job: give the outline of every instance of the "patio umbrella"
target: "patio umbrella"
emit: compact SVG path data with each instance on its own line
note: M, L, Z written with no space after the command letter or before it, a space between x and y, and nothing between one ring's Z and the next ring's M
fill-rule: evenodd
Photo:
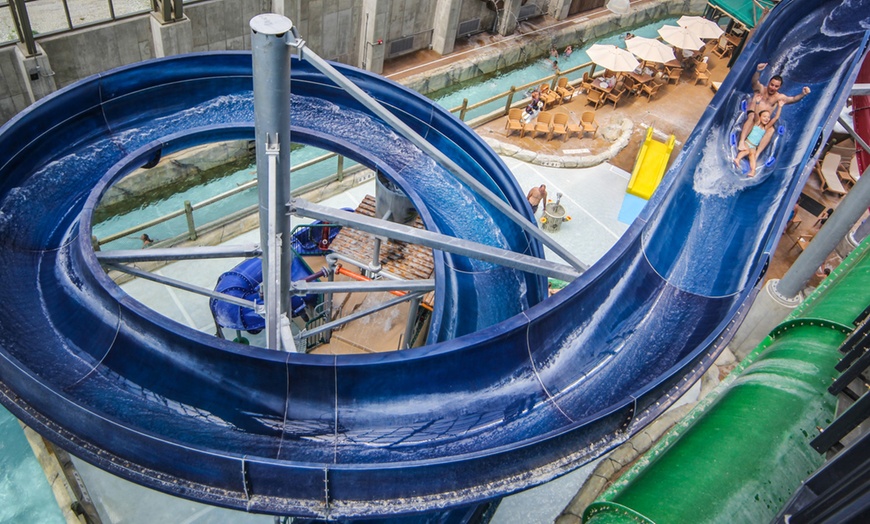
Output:
M677 22L678 25L687 29L693 34L700 39L711 39L720 37L724 32L716 22L699 16L682 16Z
M704 42L684 27L666 25L658 30L659 35L668 43L678 48L682 49L697 50L704 46Z
M636 36L636 37L626 40L626 48L637 57L643 60L660 63L664 63L676 59L674 54L672 48L668 46L656 39Z
M638 67L639 63L632 54L625 50L610 44L594 44L587 50L587 54L592 61L596 64L612 71L632 71Z

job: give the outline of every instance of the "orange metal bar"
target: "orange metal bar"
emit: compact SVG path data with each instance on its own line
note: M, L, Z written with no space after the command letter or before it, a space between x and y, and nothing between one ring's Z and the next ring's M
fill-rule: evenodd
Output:
M344 268L340 265L337 265L336 272L341 275L346 276L355 280L360 281L371 281L371 279L365 276L351 271ZM396 296L404 296L408 293L401 291L390 291L390 293ZM425 308L431 312L433 307L425 303L421 302L421 306Z

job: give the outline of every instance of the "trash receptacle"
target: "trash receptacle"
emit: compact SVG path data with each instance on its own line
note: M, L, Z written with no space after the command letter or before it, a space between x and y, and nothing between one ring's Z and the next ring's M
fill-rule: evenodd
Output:
M543 211L543 215L541 221L543 230L552 233L559 231L562 224L566 219L567 214L565 208L560 203L562 194L558 193L556 202L546 204Z

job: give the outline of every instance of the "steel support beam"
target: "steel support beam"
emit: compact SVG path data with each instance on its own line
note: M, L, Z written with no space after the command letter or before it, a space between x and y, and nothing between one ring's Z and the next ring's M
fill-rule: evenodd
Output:
M419 293L412 293L407 295L393 299L389 301L381 303L367 310L354 313L343 317L337 320L323 324L312 329L302 331L296 335L296 339L300 341L305 338L318 334L322 332L331 331L340 326L363 317L389 308L410 300L420 299L423 295ZM299 347L303 346L300 342Z
M119 250L94 252L97 258L101 263L125 263L159 261L171 261L205 259L236 258L250 258L257 257L262 254L259 246L252 244L247 245L164 248L152 248L141 250Z
M318 282L309 282L299 281L294 283L293 293L299 295L312 294L367 292L383 292L396 291L419 292L428 292L434 290L434 280L430 279L423 280L407 280L403 281L389 280L372 280L364 282L348 281Z
M327 221L344 226L349 226L370 233L417 244L452 253L536 274L568 281L575 279L581 274L569 266L506 250L411 227L316 204L300 199L290 200L289 212L301 216Z
M161 275L145 271L126 265L115 263L107 263L106 267L139 277L148 280L194 293L208 297L224 301L258 311L258 306L256 303L223 293L218 292Z
M843 117L839 117L838 122L843 127L856 142L861 148L870 153L870 147L862 137L860 137L854 129L852 125L847 122Z
M870 167L868 167L854 186L840 202L835 213L833 213L794 263L776 285L776 290L782 297L789 299L797 296L815 272L837 245L849 232L852 227L870 205Z
M538 228L536 223L531 222L469 174L448 156L431 144L381 104L345 77L327 62L306 47L304 40L300 38L294 26L292 30L296 41L288 41L288 44L297 48L299 56L337 84L364 106L388 123L392 129L410 141L448 170L461 181L499 210L530 235L548 247L570 265L582 273L589 267Z

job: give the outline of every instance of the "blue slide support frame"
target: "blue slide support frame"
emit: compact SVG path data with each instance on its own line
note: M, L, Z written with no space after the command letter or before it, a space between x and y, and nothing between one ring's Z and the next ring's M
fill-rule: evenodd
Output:
M336 518L410 514L485 501L548 481L612 449L661 413L707 369L730 338L755 293L793 205L848 93L867 45L868 2L785 0L770 14L741 55L647 207L616 245L586 273L548 300L543 278L444 253L436 253L436 307L428 346L390 354L330 356L290 354L237 345L193 330L158 314L129 297L102 271L90 245L90 220L100 195L111 182L154 157L201 143L254 136L249 53L194 54L136 64L84 80L43 99L0 129L0 399L5 406L41 434L82 458L124 478L183 497L253 512ZM381 171L404 188L430 229L540 257L542 250L522 230L395 134L306 64L293 60L293 140L338 151ZM533 218L520 189L500 159L465 125L421 96L376 75L339 65L335 66L518 210ZM746 96L757 62L769 62L761 81L778 71L785 78L783 92L792 95L808 84L813 93L782 111L786 130L775 163L753 180L740 175L727 153L734 108Z

